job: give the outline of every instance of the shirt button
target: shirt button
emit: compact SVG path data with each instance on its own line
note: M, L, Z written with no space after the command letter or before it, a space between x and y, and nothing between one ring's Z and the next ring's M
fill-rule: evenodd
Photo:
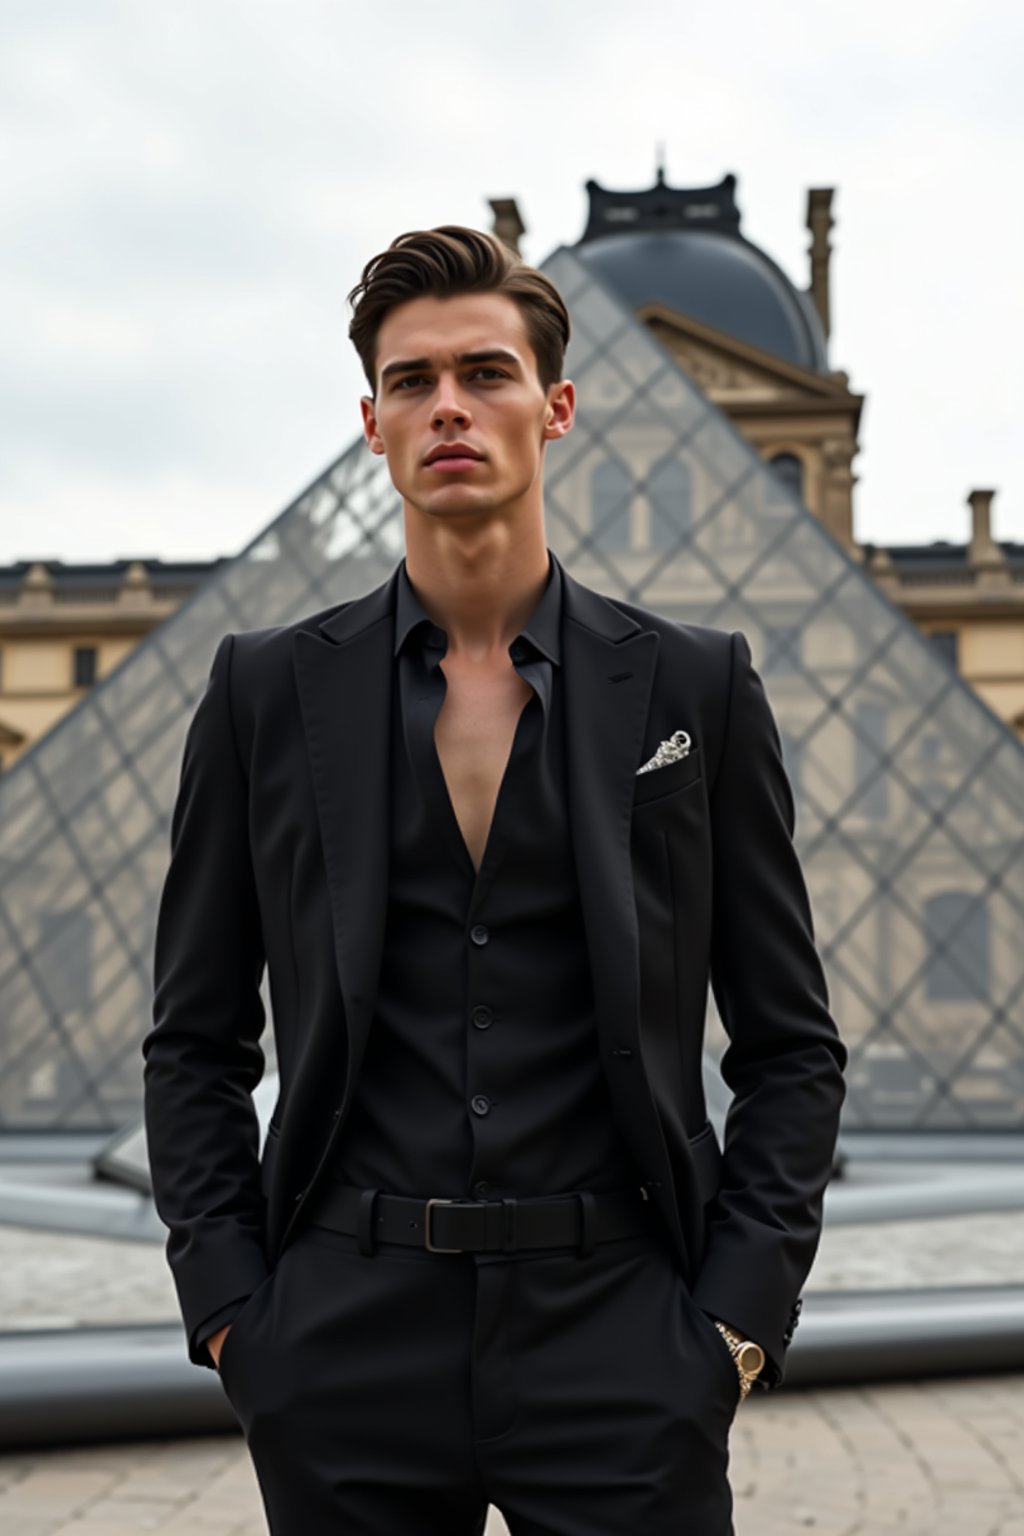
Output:
M492 1011L487 1005L479 1005L473 1008L471 1016L473 1024L478 1028L484 1029L490 1026L493 1021L493 1016Z
M473 1193L476 1198L485 1200L490 1193L491 1185L486 1181L479 1181L473 1185Z
M471 1101L471 1106L474 1112L479 1116L483 1116L489 1113L490 1105L488 1098L483 1095L475 1095Z
M481 924L477 924L471 929L470 936L473 943L479 946L486 945L489 939L489 932L486 926Z
M524 646L518 643L514 643L510 648L509 652L511 659L515 662L520 662L526 659L527 652Z

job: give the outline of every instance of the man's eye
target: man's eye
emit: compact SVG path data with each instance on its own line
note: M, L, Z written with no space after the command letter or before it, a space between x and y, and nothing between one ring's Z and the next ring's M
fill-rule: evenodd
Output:
M427 382L423 376L415 376L409 375L398 380L395 386L396 390L400 390Z
M481 377L487 375L494 379L498 379L507 377L506 373L502 369L494 367L484 366L476 370L474 376Z

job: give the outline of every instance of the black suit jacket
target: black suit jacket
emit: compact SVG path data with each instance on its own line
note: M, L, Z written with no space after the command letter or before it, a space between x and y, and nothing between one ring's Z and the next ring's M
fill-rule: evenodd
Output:
M580 584L564 569L563 670L569 812L596 1000L598 1043L616 1121L667 1224L678 1263L699 1305L761 1343L768 1354L767 1384L779 1381L801 1289L816 1251L844 1090L846 1054L831 1016L804 882L793 844L794 808L773 717L743 633L675 622ZM366 595L288 625L224 636L187 735L156 937L154 1023L144 1040L146 1125L156 1205L169 1230L167 1250L195 1363L211 1364L193 1331L220 1307L262 1284L285 1246L351 1107L374 1008L386 909L390 700L395 572ZM700 1068L709 980L729 1039L721 1070L734 1094L721 1150L706 1117ZM266 964L281 1086L261 1162L251 1091L263 1072L261 978ZM690 755L638 777L637 770L677 728L691 733Z

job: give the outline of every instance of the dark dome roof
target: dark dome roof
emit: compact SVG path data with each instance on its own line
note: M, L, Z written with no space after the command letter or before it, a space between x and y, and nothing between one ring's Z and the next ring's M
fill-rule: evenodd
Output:
M735 180L730 176L718 187L687 192L665 187L660 180L656 188L639 194L611 193L590 182L592 205L587 231L573 251L633 309L655 301L802 367L819 372L828 372L827 346L820 321L809 297L795 287L773 260L738 233L739 214L732 197ZM671 227L681 222L692 225L686 228Z

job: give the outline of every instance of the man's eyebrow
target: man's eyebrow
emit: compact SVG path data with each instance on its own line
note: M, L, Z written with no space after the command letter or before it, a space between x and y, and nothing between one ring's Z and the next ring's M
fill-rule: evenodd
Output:
M515 366L521 366L520 359L513 353L501 348L490 348L479 351L461 354L456 357L456 362L460 364L481 364L500 361ZM431 361L428 357L408 360L396 360L386 365L381 372L382 381L397 374L425 371L431 367Z
M397 360L386 365L382 370L381 379L400 373L425 370L430 366L429 359L422 358L410 360Z
M501 348L492 348L475 352L462 354L456 359L460 364L473 363L480 364L490 362L501 361L517 366L521 360L513 353Z

